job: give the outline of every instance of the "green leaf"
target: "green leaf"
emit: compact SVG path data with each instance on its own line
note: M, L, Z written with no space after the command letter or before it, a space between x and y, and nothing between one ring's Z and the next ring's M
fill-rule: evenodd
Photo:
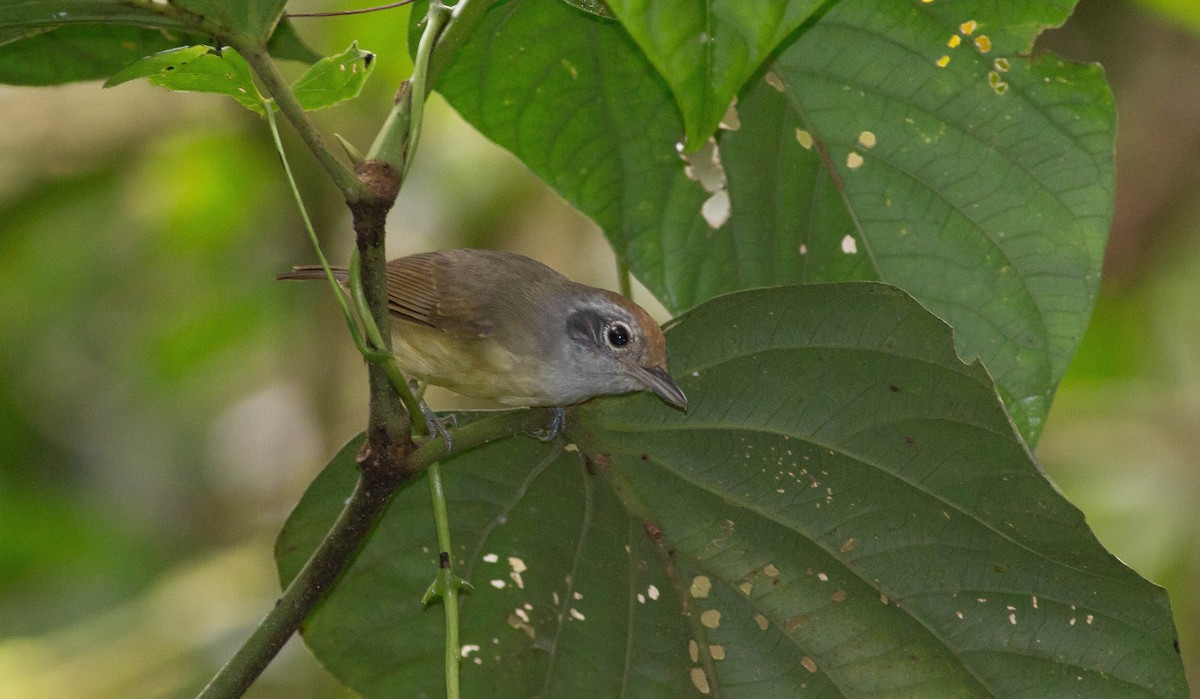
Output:
M794 282L874 278L902 287L953 325L963 357L979 356L995 377L1009 410L1027 442L1035 444L1055 389L1082 335L1095 297L1112 201L1113 105L1099 69L1021 55L1041 27L1064 20L1071 3L1027 0L997 9L990 3L901 3L861 0L838 3L781 52L769 70L745 87L738 110L741 129L721 132L718 145L727 188L710 192L689 177L675 149L684 129L668 90L623 29L556 3L515 0L491 8L482 26L442 77L438 88L473 125L515 154L566 198L598 223L639 279L676 313L729 290ZM705 201L727 197L731 204L729 219L709 225L701 214ZM530 36L555 36L555 42L530 42Z
M667 332L673 371L691 400L686 415L648 394L592 401L570 415L566 449L520 437L471 452L444 467L458 571L476 587L463 601L464 697L700 696L751 697L840 696L1187 696L1166 596L1102 549L1077 511L1047 482L1012 428L983 367L958 360L949 328L896 289L877 284L845 283L748 291L717 298L686 314ZM364 697L441 695L441 612L421 609L419 598L438 567L426 484L406 486L346 575L305 625L305 639L326 667ZM315 481L282 532L277 551L283 581L293 576L334 518L354 483L356 440Z
M162 52L132 65L113 76L104 84L108 88L131 80L144 77L153 84L174 91L206 92L222 94L232 97L248 109L260 114L264 114L264 100L254 84L250 70L244 59L232 49L227 48L219 52L207 46L189 46Z
M204 19L227 31L264 43L268 40L281 16L287 0L172 0L172 4Z
M277 24L267 45L269 54L278 59L302 62L310 65L323 57L309 47L296 33L293 23L286 17Z
M296 97L305 110L318 110L357 97L374 67L374 53L360 50L356 42L342 53L321 59L292 85Z
M673 90L682 113L687 135L686 150L695 151L714 132L734 97L746 81L785 38L799 27L823 4L821 0L769 0L765 2L747 2L743 0L608 0L609 6Z
M48 85L105 78L145 56L178 46L186 41L185 35L179 32L128 26L80 25L64 25L56 29L25 30L21 35L36 34L10 43L0 42L0 83L19 85Z

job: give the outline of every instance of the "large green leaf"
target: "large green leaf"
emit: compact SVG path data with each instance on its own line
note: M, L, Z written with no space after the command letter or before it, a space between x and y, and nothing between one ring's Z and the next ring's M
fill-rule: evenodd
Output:
M1030 444L1036 441L1051 398L1087 323L1096 290L1112 200L1113 106L1100 69L1021 55L1040 28L1065 19L1070 1L899 3L882 0L848 0L837 4L781 51L768 72L745 87L738 110L742 129L722 133L719 143L728 186L715 195L690 178L675 150L684 130L669 91L622 27L561 4L513 0L495 6L439 82L439 89L481 132L509 149L600 226L637 275L671 310L680 311L729 290L782 283L875 278L903 287L954 326L963 357L980 356L994 376L1016 424ZM708 223L700 211L707 200L726 196L731 203L730 216ZM531 36L555 36L555 42L530 42Z
M768 0L764 2L747 2L743 0L608 0L608 5L671 87L681 110L687 134L687 151L695 150L713 133L736 93L781 41L800 26L822 4L822 0Z
M685 415L648 394L593 401L570 415L567 448L519 438L474 451L444 467L458 568L476 587L462 602L464 696L525 697L1068 696L1186 696L1166 595L1101 549L1079 513L1047 482L1012 428L984 369L958 360L948 328L898 290L878 284L849 283L746 291L713 300L684 315L667 333L673 368L692 404ZM441 611L421 608L419 600L437 565L428 490L420 481L403 490L345 577L304 627L306 642L332 672L365 697L441 695ZM282 579L290 580L335 517L355 478L353 442L322 473L290 518L277 547Z
M38 30L36 35L6 44L0 44L0 83L23 85L48 85L105 78L144 57L189 42L182 32L118 25L77 24L44 31Z
M688 665L685 645L670 642L687 636L687 620L679 614L682 602L662 567L639 569L632 562L656 557L654 546L604 483L586 472L577 453L522 437L475 451L443 467L459 573L474 583L475 591L462 597L463 696L529 697L545 688L544 696L618 696L629 651L636 650L637 666L627 669L637 681L635 696L666 696L661 691L686 681ZM420 600L438 566L429 491L423 479L398 492L387 514L336 589L304 626L305 640L329 670L350 687L368 697L443 697L442 656L444 634L441 609L423 607ZM283 530L276 548L282 581L290 581L335 517L357 474L354 462L358 439L346 446L310 488ZM662 596L634 618L627 609L634 595L654 586Z

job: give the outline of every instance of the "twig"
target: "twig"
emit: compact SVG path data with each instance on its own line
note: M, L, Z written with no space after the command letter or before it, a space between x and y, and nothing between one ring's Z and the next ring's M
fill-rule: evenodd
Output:
M289 18L314 18L364 14L396 8L413 3L416 0L398 0L400 1L374 7L337 11L306 13L286 13L285 16Z

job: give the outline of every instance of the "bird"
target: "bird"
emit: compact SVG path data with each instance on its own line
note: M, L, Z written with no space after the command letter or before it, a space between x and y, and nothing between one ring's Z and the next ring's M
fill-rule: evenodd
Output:
M645 310L631 300L611 291L577 283L538 261L512 252L463 248L421 253L390 260L386 265L387 300L393 334L393 353L404 374L467 396L489 399L511 406L564 408L600 396L650 390L671 406L686 411L688 399L669 373L664 333ZM304 264L276 277L287 281L325 278L322 266ZM348 283L347 269L332 268L334 276L342 285Z

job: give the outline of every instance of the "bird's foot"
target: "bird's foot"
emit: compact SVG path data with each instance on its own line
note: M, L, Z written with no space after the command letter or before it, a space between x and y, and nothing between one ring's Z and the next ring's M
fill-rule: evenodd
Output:
M429 434L430 438L442 437L445 442L447 452L451 451L452 445L452 436L450 429L457 428L457 419L455 415L451 414L441 418L422 400L419 404L421 412L424 417L429 430Z
M526 434L542 442L548 442L552 441L562 433L565 425L565 410L561 407L556 407L551 409L551 420L549 425L543 429L531 430Z

